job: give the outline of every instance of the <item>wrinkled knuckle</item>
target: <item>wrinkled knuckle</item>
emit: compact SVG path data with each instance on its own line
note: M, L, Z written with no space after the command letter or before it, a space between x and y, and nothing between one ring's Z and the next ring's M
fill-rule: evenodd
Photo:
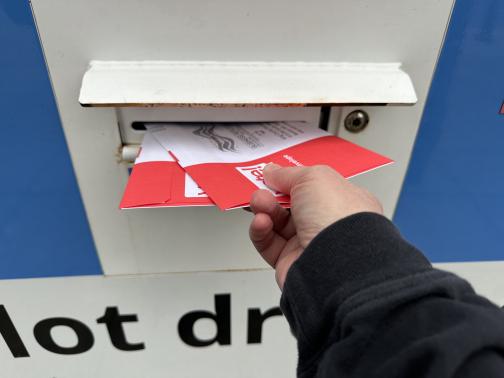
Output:
M330 172L332 172L332 170L329 166L325 165L317 165L313 167L314 172L318 173L319 174L326 174Z
M317 166L313 166L307 169L305 172L304 178L307 179L313 180L314 179L319 179L324 176L327 175L328 170L328 166L318 165Z
M293 186L296 185L298 185L310 180L312 176L312 174L311 167L304 167L303 169L299 171L299 174L294 177L293 182Z

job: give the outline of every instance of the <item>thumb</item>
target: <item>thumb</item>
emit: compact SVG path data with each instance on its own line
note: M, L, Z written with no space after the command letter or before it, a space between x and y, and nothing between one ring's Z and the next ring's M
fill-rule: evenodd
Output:
M280 192L286 194L290 194L293 187L305 173L306 167L282 167L273 163L267 164L263 170L264 181L266 185L272 189Z

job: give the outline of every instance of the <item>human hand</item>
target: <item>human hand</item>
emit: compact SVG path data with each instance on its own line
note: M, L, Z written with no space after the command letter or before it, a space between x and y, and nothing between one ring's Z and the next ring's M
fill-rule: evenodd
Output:
M274 196L268 190L259 190L254 193L251 202L251 208L254 215L249 231L250 238L255 247L268 264L276 269L276 278L278 285L282 289L289 269L316 235L333 223L348 216L362 212L373 212L382 214L383 210L379 201L369 192L349 182L328 166L298 167L283 168L275 164L268 164L264 169L263 173L266 185L274 190L290 195L291 201L291 212L279 205Z

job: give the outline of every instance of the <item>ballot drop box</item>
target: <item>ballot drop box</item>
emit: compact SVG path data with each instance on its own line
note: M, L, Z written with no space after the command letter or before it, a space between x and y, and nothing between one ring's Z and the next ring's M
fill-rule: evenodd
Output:
M26 350L16 350L18 357L7 359L8 376L32 377L35 365L39 376L110 377L293 377L296 369L296 343L278 307L280 295L272 271L261 259L247 238L251 214L242 210L220 211L214 207L163 208L119 210L119 203L148 123L307 121L354 143L390 157L396 163L351 179L370 190L382 201L386 216L392 217L401 188L454 0L393 0L365 1L347 0L205 1L192 0L150 1L128 0L31 0L31 4L64 132L104 276L46 279L18 282L13 290L2 289L2 295L12 304L8 309L12 321L28 325L19 334ZM35 292L40 293L30 311L24 311L23 301ZM53 328L45 321L33 335L31 327L46 318L55 319Z
M221 213L213 208L117 210L129 173L129 167L142 140L145 122L278 121L313 121L344 138L393 158L395 164L356 178L355 182L368 188L382 200L387 215L392 216L406 170L428 90L452 8L452 1L390 1L386 2L320 1L309 3L293 2L231 1L209 2L193 1L140 3L136 1L107 2L79 1L66 2L35 0L32 5L66 137L101 264L106 275L140 274L262 269L266 266L252 249L247 234L250 215L242 211ZM360 132L351 133L344 122L358 128L361 122L368 125Z

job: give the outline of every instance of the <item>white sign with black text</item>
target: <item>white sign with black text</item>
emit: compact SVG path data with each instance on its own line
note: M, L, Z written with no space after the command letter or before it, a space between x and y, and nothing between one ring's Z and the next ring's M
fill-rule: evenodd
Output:
M273 271L265 271L174 274L146 276L101 277L95 276L0 281L0 363L3 377L83 377L106 378L113 377L129 378L180 377L295 377L296 347L287 323L278 307L280 292L276 285Z
M273 270L141 275L107 277L99 276L4 280L0 280L0 355L1 377L32 378L111 378L203 377L208 378L294 377L297 357L296 344L287 324L278 307L280 292L276 285ZM477 263L443 264L437 266L458 273L471 282L478 292L502 306L504 302L503 262L481 262Z

